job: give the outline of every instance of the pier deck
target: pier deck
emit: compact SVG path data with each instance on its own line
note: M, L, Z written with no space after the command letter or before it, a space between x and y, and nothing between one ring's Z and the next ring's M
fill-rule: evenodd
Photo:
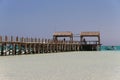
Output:
M10 55L14 55L31 54L48 53L59 52L76 51L95 51L100 50L97 48L100 48L100 35L97 33L87 32L87 33L85 32L80 35L80 41L74 41L73 38L73 34L70 32L56 32L55 34L54 32L53 39L48 39L32 38L27 38L21 37L20 39L17 35L17 37L10 36L12 37L4 36L5 37L0 36L0 55L3 56ZM83 37L87 37L85 36L89 37L93 36L98 37L98 41L85 41L84 42ZM68 37L71 39L69 40L58 40L58 37Z
M55 42L54 40L46 39L40 39L42 40L38 39L32 39L34 38L29 39L29 42L27 38L22 38L22 41L20 37L20 41L17 36L15 41L11 40L13 39L8 40L6 39L5 41L1 40L0 43L0 54L1 56L8 55L15 55L28 54L32 54L47 53L59 52L74 51L79 51L80 49L80 45L78 41L75 41L71 43L70 41L61 41L63 40Z

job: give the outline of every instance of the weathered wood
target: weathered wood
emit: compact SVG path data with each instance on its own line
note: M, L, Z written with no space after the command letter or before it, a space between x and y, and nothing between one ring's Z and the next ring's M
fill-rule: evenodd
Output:
M69 31L65 32L55 32L53 35L53 37L54 41L58 41L58 37L69 37L71 42L73 41L73 33Z
M23 38L25 37L18 38L18 36L16 37L11 36L9 40L8 38L10 37L7 36L3 37L5 39L2 39L2 35L1 37L0 35L0 54L1 56L8 55L14 55L29 54L45 53L58 52L72 51L76 51L85 50L85 48L87 48L90 50L99 50L100 40L100 35L97 34L99 33L82 33L82 34L81 38L80 36L81 42L79 41L74 41L68 40L70 41L62 40L54 40L54 39L52 40L48 39L32 38ZM88 36L93 37L91 36L96 37L98 37L98 41L87 41L87 43L85 44L81 44L81 43L84 37L87 37L85 36L90 37ZM67 37L69 35L70 37L70 39L73 34L71 33L64 33L60 34L56 33L57 36L58 34L57 38L58 37L61 35L65 37ZM91 49L88 48L90 48L91 46ZM96 36L97 35L99 36Z
M82 32L80 33L80 37L81 41L80 39L81 43L81 50L86 50L84 49L88 50L87 49L92 51L95 45L96 45L96 48L98 48L101 46L100 39L100 32ZM97 37L97 40L96 41L90 40L92 41L86 41L85 37ZM91 48L91 49L90 50L90 48ZM94 48L94 50L95 50L95 49ZM97 50L98 49L96 49L96 50Z
M18 35L16 38L16 42L18 42L19 38L18 40Z
M0 36L0 42L2 42L2 36Z
M5 37L5 42L7 42L8 41L8 37L6 35Z
M62 37L69 36L73 36L73 33L68 31L69 32L56 32L52 35L55 36Z
M81 31L80 36L100 36L100 32L82 32Z

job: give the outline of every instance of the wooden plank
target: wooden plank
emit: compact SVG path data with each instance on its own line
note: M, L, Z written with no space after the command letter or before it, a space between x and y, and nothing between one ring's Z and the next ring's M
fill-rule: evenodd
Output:
M100 36L100 32L82 32L81 31L80 36Z

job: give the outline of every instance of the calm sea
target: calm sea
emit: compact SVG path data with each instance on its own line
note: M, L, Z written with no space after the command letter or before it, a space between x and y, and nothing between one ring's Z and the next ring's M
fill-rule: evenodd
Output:
M113 51L120 51L120 46L101 46L101 51L110 51L108 50Z

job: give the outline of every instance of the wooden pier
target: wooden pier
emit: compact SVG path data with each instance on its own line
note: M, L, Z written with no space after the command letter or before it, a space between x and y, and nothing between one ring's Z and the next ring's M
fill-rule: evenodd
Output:
M86 51L99 51L101 46L100 39L100 32L82 32L80 33L80 37L81 41L80 39L81 43L81 50ZM87 37L96 37L98 39L96 40L92 40L88 41L84 38Z
M0 54L1 56L14 55L32 54L36 54L51 53L61 52L74 51L80 51L87 50L88 46L88 44L82 44L83 42L82 37L83 39L83 35L79 37L82 39L78 41L74 41L73 38L73 34L70 32L55 32L53 35L53 39L45 39L35 38L31 38L17 37L19 36L15 37L11 36L11 37L6 36L2 37L4 36L0 36ZM99 50L97 49L98 47L96 46L100 46L100 38L98 42L97 40L97 42L93 44L89 44L89 48L91 45L92 47L93 48L94 45L94 51L95 50ZM68 37L71 39L69 40L64 40L66 39L60 40L57 38L59 37ZM93 49L91 49L89 50L93 50ZM87 46L86 48L84 47ZM89 36L88 34L87 36Z
M12 36L10 40L6 39L9 37L5 36L5 41L2 40L3 37L0 36L0 54L1 56L10 55L15 55L28 54L32 54L47 53L59 52L74 51L79 51L79 46L80 48L79 42L75 41L71 43L70 41L66 41L58 40L56 43L54 40L46 39L41 39L33 38L35 39L31 38L22 38L24 37L20 38L16 37L16 40L14 41Z

